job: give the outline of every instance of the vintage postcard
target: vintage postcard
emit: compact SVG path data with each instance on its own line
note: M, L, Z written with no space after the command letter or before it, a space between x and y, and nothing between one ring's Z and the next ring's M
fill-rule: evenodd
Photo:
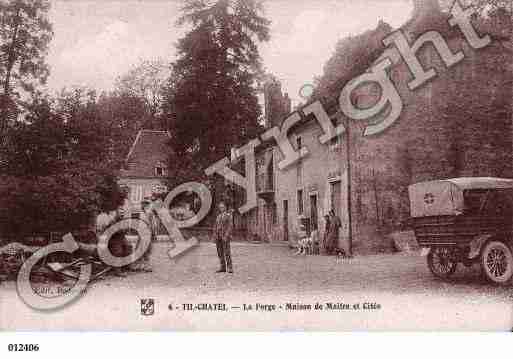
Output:
M0 0L0 331L513 331L513 0L125 0ZM38 351L37 345L12 343L8 351Z

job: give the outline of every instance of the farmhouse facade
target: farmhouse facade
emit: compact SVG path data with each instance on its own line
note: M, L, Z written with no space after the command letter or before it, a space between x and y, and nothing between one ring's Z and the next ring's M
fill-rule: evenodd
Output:
M123 187L127 188L128 192L128 196L123 207L124 214L130 214L139 213L142 209L142 204L145 200L149 199L156 193L164 193L168 191L166 183L166 179L169 174L167 165L169 148L167 144L169 140L169 133L164 131L141 130L138 134L131 148L127 157L125 167L121 170L118 183Z

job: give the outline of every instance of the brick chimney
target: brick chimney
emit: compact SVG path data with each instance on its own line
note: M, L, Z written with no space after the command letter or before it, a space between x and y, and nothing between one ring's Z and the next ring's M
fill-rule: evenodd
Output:
M440 5L438 0L413 0L414 9L413 12L413 18L416 18L428 16L431 14L437 13L441 11Z

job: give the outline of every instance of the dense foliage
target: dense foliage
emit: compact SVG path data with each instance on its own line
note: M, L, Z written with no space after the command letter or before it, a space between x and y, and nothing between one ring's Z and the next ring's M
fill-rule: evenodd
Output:
M170 159L170 167L176 170L172 185L187 181L201 179L203 170L211 164L229 154L232 147L243 144L257 132L261 110L258 102L256 81L261 72L261 66L257 43L269 40L269 21L262 16L263 9L259 0L220 0L216 1L186 0L182 10L183 15L179 23L190 27L190 31L180 40L177 46L179 56L173 67L173 73L165 93L164 110L172 137L173 154Z
M52 27L48 19L50 4L49 0L2 0L0 4L0 83L1 87L0 100L0 135L9 122L15 120L20 110L20 104L26 99L26 95L32 95L39 85L44 84L49 74L49 69L45 62L45 57L47 53L49 44L53 36Z
M110 98L115 98L124 102L138 112L139 120L145 129L165 130L165 124L162 120L162 110L164 90L166 83L169 79L170 73L170 67L161 60L152 60L150 61L144 61L136 65L125 74L121 76L117 79L114 92L110 94Z
M334 54L331 57L325 64L323 75L317 79L316 89L314 93L314 97L319 98L325 98L329 100L336 99L338 95L347 82L365 72L382 53L384 49L382 39L392 32L391 26L384 22L380 22L376 29L370 30L358 35L351 35L341 39L337 42Z
M115 154L109 123L101 117L94 92L85 93L77 90L70 93L63 93L56 101L46 98L36 98L29 107L24 121L19 121L9 128L7 135L8 143L1 169L0 184L0 197L2 201L0 208L0 235L19 236L36 233L46 234L50 231L70 231L90 224L93 216L103 211L114 210L123 203L126 194L118 187L115 169L121 165L120 157Z

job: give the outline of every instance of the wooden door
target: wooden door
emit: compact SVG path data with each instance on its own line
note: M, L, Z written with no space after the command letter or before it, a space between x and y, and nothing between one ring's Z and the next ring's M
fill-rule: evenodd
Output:
M334 210L337 217L341 218L341 183L342 182L339 181L331 183L331 209L333 209Z
M314 230L318 230L318 214L317 199L317 195L311 195L310 198L310 202L311 214L310 219L311 217L311 229Z

